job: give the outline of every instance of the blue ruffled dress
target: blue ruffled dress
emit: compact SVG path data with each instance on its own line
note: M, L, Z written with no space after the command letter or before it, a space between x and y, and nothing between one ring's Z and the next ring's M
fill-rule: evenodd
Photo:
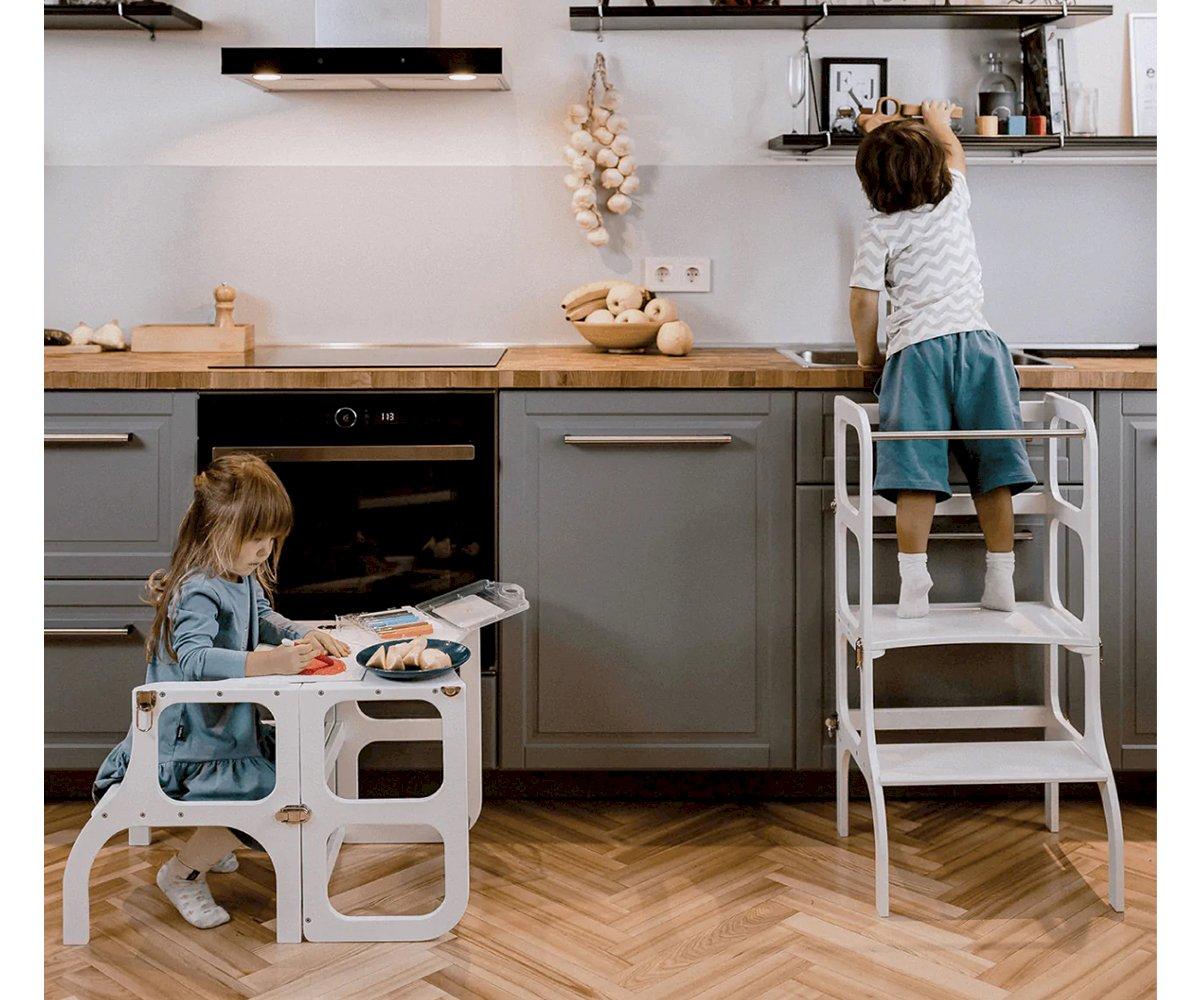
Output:
M273 731L261 724L256 705L249 703L227 704L184 704L167 707L159 716L159 781L167 796L181 800L247 800L263 798L273 790L275 782ZM254 576L232 580L195 573L184 580L168 616L176 660L171 659L163 642L147 666L146 683L177 681L210 681L244 677L247 654L261 641L278 645L283 638L298 639L301 633L294 623L273 611ZM129 762L131 734L107 755L92 786L95 800L123 779Z

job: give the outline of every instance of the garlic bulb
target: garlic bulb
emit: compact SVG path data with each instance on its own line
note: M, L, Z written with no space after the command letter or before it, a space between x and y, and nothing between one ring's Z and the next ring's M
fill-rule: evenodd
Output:
M634 173L637 164L631 156L624 156L618 163L617 170L624 176L628 176Z
M626 131L628 127L628 120L624 116L617 114L613 114L609 119L607 123L607 127L612 133L617 134Z
M607 146L615 138L615 134L607 128L603 126L598 126L592 132L593 138L603 146Z
M625 178L619 187L619 191L624 194L631 194L639 189L640 183L639 179L635 173Z
M614 152L608 148L602 148L596 153L595 162L601 169L617 167L620 157Z
M573 191L578 189L585 183L585 179L577 174L573 173L564 176L563 181L567 188Z
M597 309L587 315L584 322L590 324L609 324L615 321L613 314L606 309ZM603 232L603 230L595 230L587 235L590 242L592 237L595 232ZM606 238L603 242L607 242Z
M645 294L642 288L627 282L622 282L613 286L609 291L606 297L606 304L610 312L616 315L628 310L640 309L645 299Z
M667 323L678 319L678 310L674 301L663 297L656 297L647 304L644 310L647 316L652 322Z
M596 105L592 110L590 114L590 122L596 126L604 126L612 114L610 110L600 105Z
M580 152L573 147L569 145L562 148L563 155L565 160L568 164L572 164L577 157L581 156Z
M71 344L76 345L82 345L91 343L94 331L92 327L81 321L70 334Z
M627 133L621 133L616 136L609 145L611 149L620 156L625 156L632 152L633 144Z
M618 192L610 197L605 204L608 210L618 215L626 214L632 207L632 200L625 194Z
M567 113L569 121L574 124L582 124L587 120L589 113L585 105L577 103L569 105Z
M608 244L609 240L609 234L605 228L602 226L587 233L587 239L593 246L602 247Z
M615 321L619 324L636 323L645 323L649 321L646 313L639 309L635 308L631 308L623 311L618 314Z
M596 165L595 161L589 156L584 155L575 157L572 163L572 168L575 174L585 178L590 176L594 172Z
M594 187L589 184L585 184L574 191L572 198L572 205L577 211L594 206L596 202L596 192Z
M681 356L686 354L691 350L694 343L694 339L691 329L686 323L677 320L664 323L660 328L657 335L656 342L659 351L665 355Z
M600 176L600 182L603 187L609 189L618 188L623 182L625 178L618 168L610 168L604 170Z
M589 154L594 146L594 140L590 133L583 129L578 129L571 134L570 143L573 148L579 152Z
M91 342L111 350L124 350L126 345L123 332L114 318L92 333Z
M578 225L585 230L591 230L596 228L600 225L600 221L599 217L595 211L589 209L585 209L578 212L575 217Z
M604 92L603 97L599 103L605 108L614 111L620 106L621 100L619 92L614 87L608 87Z

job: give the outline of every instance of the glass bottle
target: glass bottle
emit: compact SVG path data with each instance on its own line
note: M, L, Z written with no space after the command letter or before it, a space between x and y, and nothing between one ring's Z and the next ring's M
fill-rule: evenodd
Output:
M977 85L978 98L977 103L977 116L993 115L1003 119L1017 112L1017 85L1014 79L1004 72L1003 60L1000 52L988 52L981 58L987 69Z

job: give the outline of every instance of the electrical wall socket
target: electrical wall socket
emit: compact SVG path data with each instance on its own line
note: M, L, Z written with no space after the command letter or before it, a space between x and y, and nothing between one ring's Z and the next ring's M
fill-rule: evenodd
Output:
M644 282L647 289L656 292L711 292L711 258L697 257L655 258L647 257L644 262Z

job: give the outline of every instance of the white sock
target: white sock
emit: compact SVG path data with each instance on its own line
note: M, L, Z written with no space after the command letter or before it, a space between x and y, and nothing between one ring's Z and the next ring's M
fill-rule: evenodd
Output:
M980 604L985 608L1002 611L1014 611L1016 605L1014 583L1015 554L1011 552L994 552L988 551L986 555L986 571L984 589Z
M209 869L209 873L215 873L222 874L231 873L237 870L239 866L235 853L231 851L222 858Z
M157 870L156 884L187 922L198 928L208 929L228 922L231 918L225 909L216 904L207 885L205 874L191 869L174 857Z
M901 580L901 588L897 614L898 618L920 618L928 615L929 611L928 595L933 582L927 568L927 555L923 553L915 554L899 553L898 557Z

